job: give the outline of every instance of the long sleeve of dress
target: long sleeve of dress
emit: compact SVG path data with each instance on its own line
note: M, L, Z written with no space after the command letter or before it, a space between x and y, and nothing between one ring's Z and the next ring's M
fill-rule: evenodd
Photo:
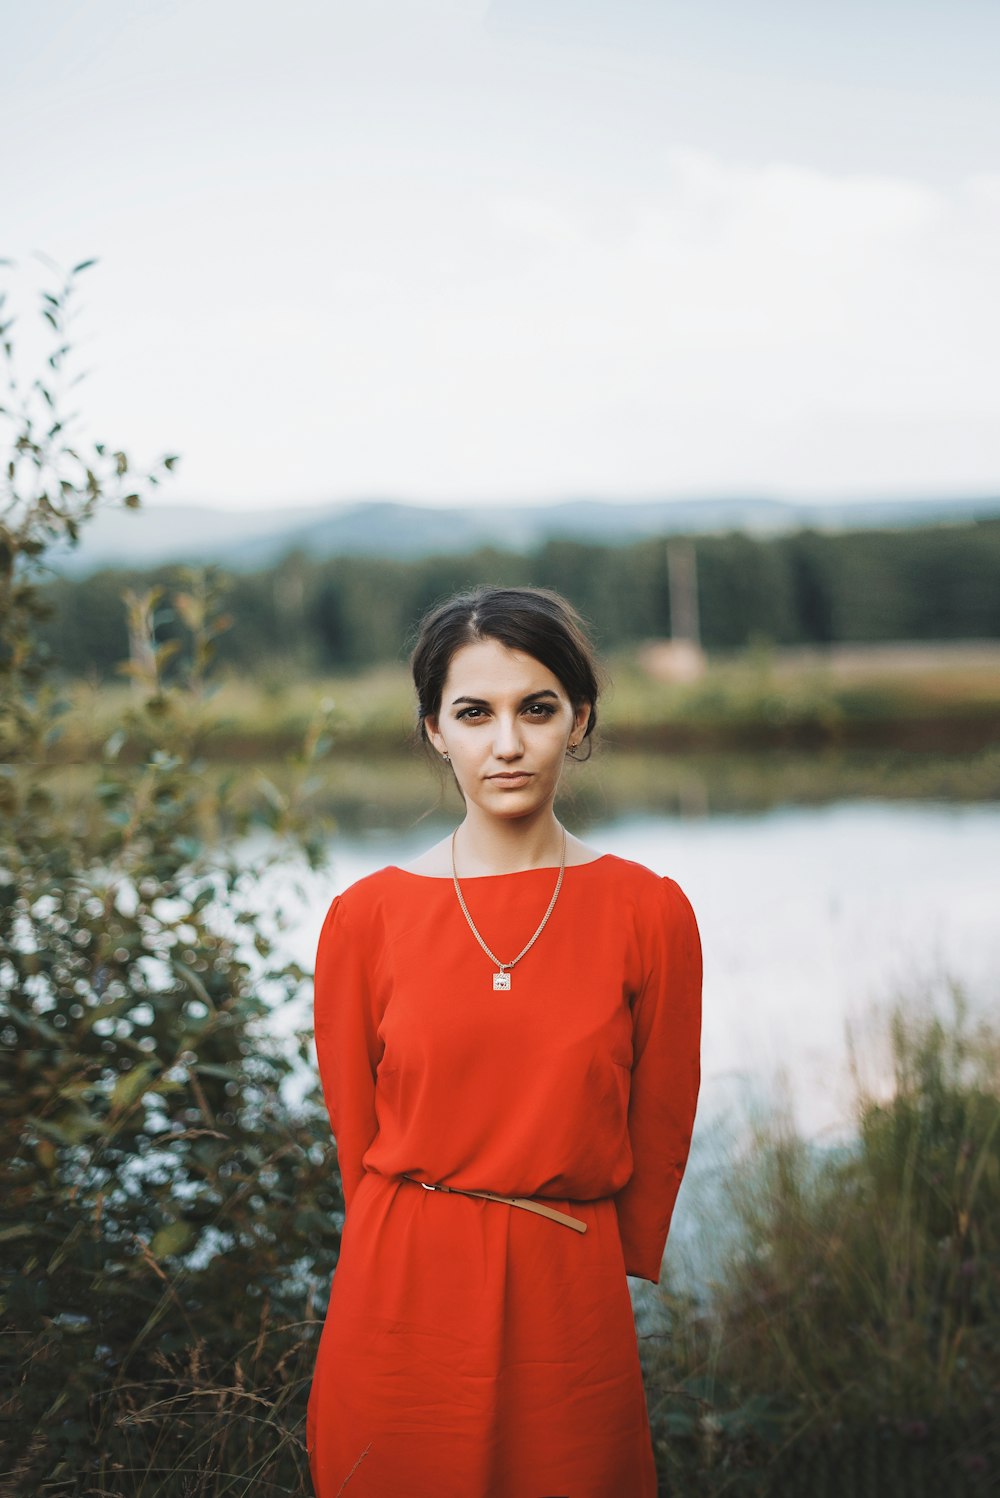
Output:
M317 952L314 988L314 1029L321 1084L336 1142L345 1206L349 1210L352 1195L363 1174L362 1157L378 1132L375 1099L376 1070L382 1050L371 990L370 955L358 931L353 930L342 896L332 902L322 929Z
M646 977L633 1005L633 1057L628 1123L634 1165L632 1177L615 1198L627 1273L657 1282L673 1209L688 1156L700 1082L701 950L695 916L684 894L671 879L661 881L659 917L649 939Z

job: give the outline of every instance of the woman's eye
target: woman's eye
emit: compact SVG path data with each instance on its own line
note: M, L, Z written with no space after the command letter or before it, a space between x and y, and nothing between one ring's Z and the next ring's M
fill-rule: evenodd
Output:
M552 717L556 710L554 706L544 703L526 704L523 710L524 714L538 721L543 721ZM476 722L485 720L488 716L488 710L483 708L471 706L459 711L456 715L459 721Z

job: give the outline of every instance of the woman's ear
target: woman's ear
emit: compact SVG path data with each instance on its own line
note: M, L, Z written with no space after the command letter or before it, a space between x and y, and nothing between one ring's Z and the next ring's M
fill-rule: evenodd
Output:
M428 740L437 753L443 756L446 752L446 744L439 730L439 721L437 715L428 715L424 720L424 729Z
M570 747L578 747L586 735L586 730L589 723L593 705L588 701L584 701L575 709L574 722L569 741Z

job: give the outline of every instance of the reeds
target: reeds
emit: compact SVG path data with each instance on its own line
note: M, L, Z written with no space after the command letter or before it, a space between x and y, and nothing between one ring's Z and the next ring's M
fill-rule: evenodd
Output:
M857 1463L871 1467L872 1491L906 1493L937 1472L928 1493L980 1492L1000 1474L1000 1045L995 1028L971 1021L960 995L949 1018L894 1011L887 1027L888 1066L877 1089L864 1081L856 1047L857 1129L853 1143L823 1150L807 1143L784 1118L756 1129L727 1186L726 1202L738 1228L709 1297L664 1297L669 1336L647 1358L651 1411L662 1464L680 1494L697 1475L697 1492L816 1493L817 1473L842 1472L838 1493L866 1492Z
M186 1350L171 1356L155 1353L149 1377L140 1384L121 1380L97 1410L92 1471L45 1484L44 1491L79 1494L94 1498L266 1498L310 1492L302 1415L316 1353L319 1325L316 1321L272 1325L265 1309L256 1339L222 1365L207 1339L196 1338Z

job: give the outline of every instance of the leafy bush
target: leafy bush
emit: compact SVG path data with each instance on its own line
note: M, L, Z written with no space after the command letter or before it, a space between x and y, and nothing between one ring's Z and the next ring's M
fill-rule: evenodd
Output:
M306 975L280 953L280 934L255 889L264 868L233 840L263 822L273 846L319 855L306 782L297 793L253 798L237 780L207 788L198 757L215 642L225 624L211 579L192 577L170 602L187 640L170 679L156 624L167 601L153 591L128 600L134 706L105 744L94 796L84 804L62 797L58 772L47 761L62 709L38 635L40 574L52 543L74 538L100 503L134 504L173 458L133 485L126 456L98 445L84 456L58 414L70 300L79 268L43 306L57 343L45 377L25 389L14 371L9 322L2 325L11 389L0 416L8 433L8 488L0 531L0 730L5 745L0 804L7 833L0 877L0 1201L0 1313L4 1334L5 1491L14 1494L300 1494L307 1480L301 1429L323 1295L336 1259L341 1202L325 1116L315 1092L296 1110L282 1096L296 1059L267 1037L274 1006L296 996ZM127 740L137 747L138 767L123 770L117 758ZM308 758L324 751L321 726L309 735Z

